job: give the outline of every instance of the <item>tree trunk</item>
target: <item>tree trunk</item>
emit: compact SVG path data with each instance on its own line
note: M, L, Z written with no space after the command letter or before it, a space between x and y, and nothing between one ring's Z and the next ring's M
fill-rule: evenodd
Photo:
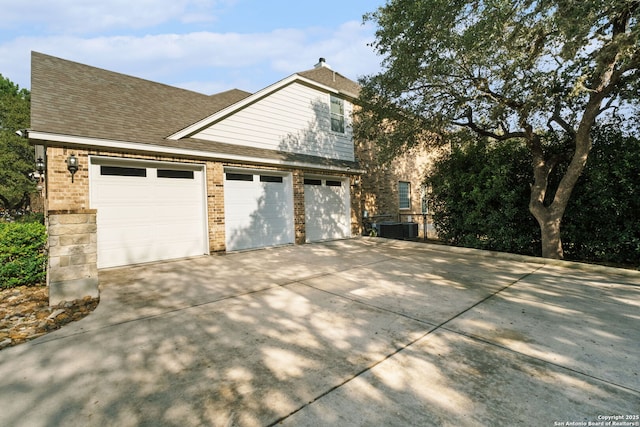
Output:
M532 212L539 225L541 234L542 257L554 259L563 259L563 249L560 231L563 214L550 207L542 207Z

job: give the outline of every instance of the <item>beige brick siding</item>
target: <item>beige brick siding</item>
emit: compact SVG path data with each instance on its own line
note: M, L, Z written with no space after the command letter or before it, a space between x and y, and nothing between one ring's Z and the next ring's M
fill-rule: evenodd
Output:
M76 210L89 209L88 153L86 150L71 149L54 147L47 147L46 188L48 203L47 210ZM71 182L71 175L67 169L66 159L73 153L78 159L79 168L74 177L74 183Z
M218 162L207 162L206 166L207 184L207 207L208 215L209 243L211 252L220 252L225 250L225 228L224 205L224 168L222 164Z
M361 211L366 210L372 222L387 221L398 221L405 222L410 220L418 223L419 236L424 238L424 218L421 213L422 208L421 189L427 172L440 152L423 148L415 148L389 162L380 163L378 154L379 150L374 143L361 141L356 144L356 157L359 162L360 168L366 171L362 176L361 193ZM410 183L410 209L399 209L399 185L401 181ZM437 238L432 228L432 216L428 215L426 219L429 226L428 238Z
M297 244L304 244L306 240L306 226L305 205L304 182L304 171L300 170L293 170L294 214L295 242Z

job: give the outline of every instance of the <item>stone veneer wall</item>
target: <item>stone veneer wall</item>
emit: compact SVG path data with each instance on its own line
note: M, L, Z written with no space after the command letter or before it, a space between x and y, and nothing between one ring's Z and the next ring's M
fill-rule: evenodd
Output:
M96 210L81 209L81 210L49 210L47 217L49 256L47 275L47 282L49 289L49 299L50 305L55 305L63 301L70 301L89 296L96 299L99 295L98 286L97 257L97 237Z

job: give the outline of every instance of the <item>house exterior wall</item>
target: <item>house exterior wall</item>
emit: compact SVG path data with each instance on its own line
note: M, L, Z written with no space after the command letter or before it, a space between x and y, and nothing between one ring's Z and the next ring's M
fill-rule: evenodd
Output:
M295 240L295 244L304 244L306 240L306 225L305 208L304 185L304 171L298 169L293 171L293 187L294 209L294 218Z
M433 239L437 238L433 225L432 211L425 217L422 212L422 188L425 177L434 161L440 153L436 150L428 150L424 148L415 148L406 153L395 158L391 162L379 162L379 150L373 142L367 141L360 141L356 146L356 155L362 169L366 171L362 176L361 195L361 210L366 212L369 217L365 220L370 223L378 223L383 221L404 222L415 222L419 224L418 229L419 237L424 238L426 229L427 238ZM400 209L399 200L399 182L410 182L410 209Z
M47 210L78 210L89 209L89 187L88 150L73 149L58 147L48 147L46 158L47 163L45 177L46 181L47 205ZM74 183L71 182L71 175L67 169L66 159L73 153L78 159L79 168L74 177Z
M212 125L193 136L195 138L232 144L350 161L354 161L354 152L351 120L352 104L345 100L345 134L331 131L330 108L330 94L309 87L299 83L293 83L279 90Z
M169 157L128 153L121 153L96 149L92 150L48 146L46 159L47 163L45 192L49 211L69 211L90 209L89 164L89 156L95 156L173 162L205 164L206 173L206 194L209 248L210 252L225 252L224 167L247 168L257 170L271 170L292 173L293 183L295 240L296 244L303 244L306 238L305 229L304 180L305 174L326 174L326 171L310 171L294 168L280 168L228 162L206 161L185 158ZM351 177L347 182L351 182L351 220L352 234L357 235L360 231L360 198L354 181L358 178ZM78 159L79 168L72 183L70 174L67 169L66 160L73 153ZM346 174L331 174L345 179Z
M216 162L206 162L206 177L207 183L206 187L207 201L208 230L209 232L209 246L211 252L221 252L225 250L225 224L224 201L224 167L222 163Z
M224 191L223 186L224 174L224 166L222 162L196 160L185 158L144 155L129 153L119 153L110 151L55 147L47 147L47 167L45 176L46 182L45 188L47 201L47 210L52 211L77 210L90 209L89 166L89 157L93 155L120 158L173 162L205 164L206 178L207 215L209 235L209 251L214 252L225 251L224 210ZM74 177L74 183L71 182L71 176L67 168L66 160L70 154L74 154L78 159L79 168Z

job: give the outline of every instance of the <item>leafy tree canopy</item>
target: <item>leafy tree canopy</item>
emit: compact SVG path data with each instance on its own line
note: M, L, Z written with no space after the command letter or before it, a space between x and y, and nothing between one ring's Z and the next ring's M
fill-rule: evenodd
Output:
M364 17L378 24L374 48L383 58L383 72L362 78L360 126L355 130L360 138L376 138L387 155L391 156L417 144L443 142L442 138L430 138L464 128L497 141L522 139L532 154L533 181L529 209L540 225L544 256L562 258L560 224L572 190L585 165L591 146L590 132L599 115L633 111L639 96L640 66L640 0L390 0L386 5ZM569 164L556 188L549 188L549 175L563 161ZM547 150L552 141L565 141L564 150Z
M33 149L29 144L27 140L16 135L15 132L20 129L25 129L29 127L30 119L30 94L28 90L22 88L0 75L0 207L9 210L13 210L25 207L28 203L30 193L34 190L34 185L29 176L33 169Z
M600 90L603 103L598 110L619 108L621 100L637 101L640 55L638 19L640 15L640 2L625 0L560 1L554 0L523 1L435 0L395 0L365 18L378 22L375 48L383 57L384 73L364 78L363 100L373 101L370 112L384 114L384 118L402 118L405 125L410 118L420 123L416 129L442 131L455 123L498 137L524 136L523 127L529 125L536 129L575 130L591 95ZM393 149L422 141L411 137L415 132L409 132Z

